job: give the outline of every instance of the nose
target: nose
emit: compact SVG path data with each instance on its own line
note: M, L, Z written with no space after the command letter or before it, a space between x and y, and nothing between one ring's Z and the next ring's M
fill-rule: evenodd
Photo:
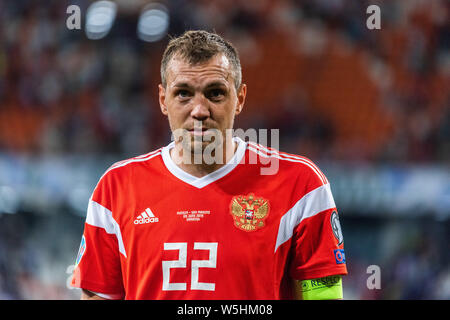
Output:
M208 103L204 97L196 97L194 101L193 102L193 106L191 111L191 115L194 119L202 121L207 119L210 115L210 110L208 106Z

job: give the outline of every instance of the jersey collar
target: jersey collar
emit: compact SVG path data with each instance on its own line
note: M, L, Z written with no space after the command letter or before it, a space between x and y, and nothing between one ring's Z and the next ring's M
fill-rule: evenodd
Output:
M245 154L246 147L247 143L238 137L233 137L233 141L238 144L237 150L231 159L223 166L217 170L207 175L200 178L192 175L186 172L176 165L172 159L170 155L170 151L175 145L174 141L162 149L161 153L163 161L168 170L177 178L199 189L204 187L214 182L223 177L232 171L241 161Z

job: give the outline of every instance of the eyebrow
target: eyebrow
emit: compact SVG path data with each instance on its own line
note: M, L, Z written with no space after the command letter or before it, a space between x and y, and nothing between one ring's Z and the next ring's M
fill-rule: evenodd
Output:
M178 83L173 86L173 87L180 88L188 88L191 86L187 83L183 83L185 82L181 83Z
M220 81L216 81L209 83L205 88L205 89L209 89L213 87L227 87L225 86L227 85ZM192 86L185 82L179 82L181 83L177 83L172 87L177 88L189 88Z
M213 82L207 85L206 88L207 89L211 88L212 87L226 87L226 83L225 85L224 83L220 81L217 81Z

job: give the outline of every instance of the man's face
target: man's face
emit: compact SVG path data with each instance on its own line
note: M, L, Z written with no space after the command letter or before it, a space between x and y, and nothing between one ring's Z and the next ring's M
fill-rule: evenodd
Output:
M227 129L232 129L235 115L241 112L245 100L246 90L245 84L236 91L231 65L226 57L222 54L218 54L202 64L192 65L175 55L168 64L166 72L166 88L159 84L159 100L162 113L167 115L171 129L177 140L177 132L184 131L183 140L188 139L193 153L196 145L202 149L212 141L211 137L220 133L222 139L226 138L225 134Z

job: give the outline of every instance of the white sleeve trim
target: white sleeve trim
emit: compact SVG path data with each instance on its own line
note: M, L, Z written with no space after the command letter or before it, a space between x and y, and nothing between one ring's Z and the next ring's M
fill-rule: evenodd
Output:
M119 250L126 258L126 253L119 225L114 219L111 211L91 199L90 198L87 213L86 223L93 226L97 227L102 228L109 234L115 234L117 238Z
M303 219L313 216L325 210L337 207L336 206L331 191L330 184L325 184L311 191L305 195L290 209L284 214L280 220L280 223L276 241L275 249L275 253L278 247L287 241L292 237L295 228L300 224Z

